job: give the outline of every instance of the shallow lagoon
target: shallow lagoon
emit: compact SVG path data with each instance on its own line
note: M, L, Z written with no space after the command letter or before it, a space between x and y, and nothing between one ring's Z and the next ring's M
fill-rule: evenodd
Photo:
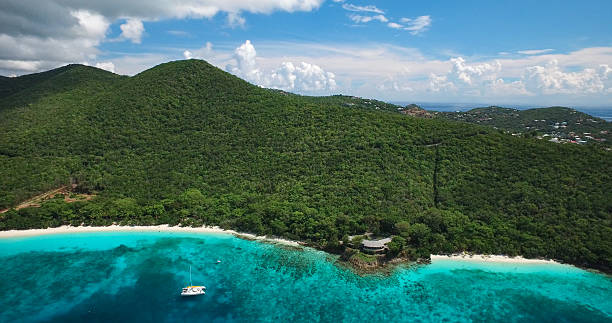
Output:
M389 275L371 275L362 277L334 264L335 257L319 251L243 240L227 234L199 234L168 232L115 233L106 232L50 235L22 238L0 238L0 322L44 322L121 321L172 322L196 321L209 322L278 321L369 322L392 321L487 321L612 322L612 281L609 276L592 273L568 265L496 263L438 260L430 265L410 268L398 268ZM193 269L193 283L207 285L207 295L183 299L179 296L180 288L188 283L190 264Z

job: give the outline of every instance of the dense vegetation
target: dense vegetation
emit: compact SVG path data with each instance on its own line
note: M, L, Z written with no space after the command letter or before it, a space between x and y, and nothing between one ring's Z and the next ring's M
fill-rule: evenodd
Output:
M199 60L166 63L129 78L88 67L73 65L48 72L0 81L0 208L10 208L30 196L61 185L77 184L77 190L98 195L94 200L67 204L60 198L52 199L38 208L12 209L0 215L0 229L20 229L68 224L154 224L211 225L302 240L330 250L338 250L349 235L371 232L378 234L396 234L391 251L416 257L436 253L466 251L553 258L610 271L612 260L612 161L610 152L588 146L560 145L538 140L512 137L490 128L443 120L414 118L390 112L397 107L376 101L342 96L312 98L256 87Z
M486 125L529 137L547 135L543 138L556 138L572 140L578 142L603 145L608 147L612 146L612 124L604 120L570 108L560 107L539 108L524 110L497 107L475 108L465 112L434 112L433 116L450 120Z

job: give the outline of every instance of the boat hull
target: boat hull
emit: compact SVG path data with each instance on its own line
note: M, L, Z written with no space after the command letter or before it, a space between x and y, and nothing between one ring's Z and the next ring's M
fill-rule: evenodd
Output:
M205 294L206 287L202 286L190 286L182 289L181 296L194 296L201 295Z

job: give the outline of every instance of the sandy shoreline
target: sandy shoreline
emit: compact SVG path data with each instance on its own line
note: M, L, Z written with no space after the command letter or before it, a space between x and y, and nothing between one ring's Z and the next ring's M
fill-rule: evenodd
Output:
M542 259L529 259L519 256L515 257L511 257L502 255L489 255L473 254L464 254L442 255L431 255L431 261L440 260L470 261L479 262L509 263L534 264L560 264L554 260Z
M53 228L41 229L17 230L0 231L0 239L5 238L27 237L43 235L73 233L102 232L168 232L191 233L196 233L209 234L213 233L220 234L229 234L240 237L244 237L255 240L263 240L293 246L300 246L299 242L278 238L272 238L265 236L259 236L252 234L239 232L232 230L226 230L216 226L188 227L171 226L167 225L147 226L126 226L113 225L109 226L98 227L84 226L62 226Z
M101 232L167 232L190 233L213 234L228 234L249 239L267 241L292 246L300 246L300 242L278 238L274 238L239 232L232 230L226 230L216 226L188 227L171 226L167 225L145 226L124 226L116 225L96 227L88 226L62 226L53 228L41 229L16 230L0 231L0 239L7 238L27 237L44 235L74 233ZM461 253L463 254L443 255L431 255L431 261L442 260L505 263L538 264L558 264L557 261L544 259L528 259L520 256L512 257L501 255L491 255L473 254Z

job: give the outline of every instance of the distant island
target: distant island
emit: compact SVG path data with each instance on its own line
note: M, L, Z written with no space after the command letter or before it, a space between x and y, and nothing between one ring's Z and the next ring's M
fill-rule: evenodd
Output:
M165 63L129 78L84 65L70 65L41 73L0 80L0 230L89 225L174 225L198 227L206 225L299 241L320 249L341 254L349 261L368 266L401 259L427 261L430 254L473 253L548 258L608 272L612 270L612 154L609 150L609 124L566 107L521 111L494 107L453 114L427 112L416 106L403 107L379 101L349 96L309 97L252 85L199 59Z
M415 104L411 104L404 107L398 108L398 112L411 116L429 118L438 118L475 124L490 126L515 136L542 139L557 143L588 144L599 144L607 148L612 147L612 123L571 108L563 107L536 108L523 110L493 106L484 108L476 108L463 112L448 112L428 111Z

